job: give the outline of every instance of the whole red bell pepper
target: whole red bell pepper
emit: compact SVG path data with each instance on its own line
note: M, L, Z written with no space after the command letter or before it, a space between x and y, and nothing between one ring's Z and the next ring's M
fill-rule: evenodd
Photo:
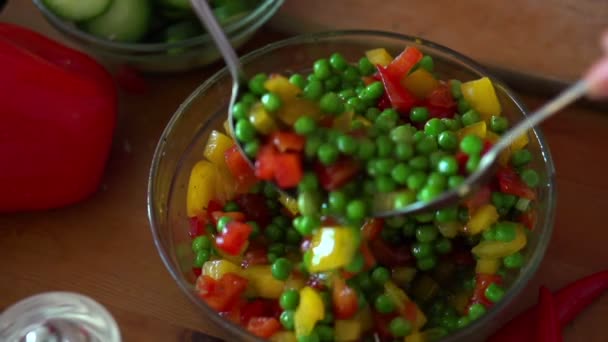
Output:
M93 59L82 53L62 45L30 30L9 23L0 23L0 100L2 107L0 114L0 186L3 194L0 198L0 212L31 210L54 208L78 202L95 192L98 188L110 150L117 112L117 95L113 81L109 73Z

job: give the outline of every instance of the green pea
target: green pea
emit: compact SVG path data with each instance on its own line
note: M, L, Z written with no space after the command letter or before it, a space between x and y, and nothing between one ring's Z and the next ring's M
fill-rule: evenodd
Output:
M374 66L369 60L367 57L362 57L359 61L358 65L359 67L359 71L362 75L366 76L371 74L375 71L375 67Z
M235 131L235 135L238 140L246 143L254 140L256 136L256 129L248 120L244 119L240 119L236 121Z
M371 274L371 277L374 282L379 285L383 285L390 279L391 275L390 271L387 268L380 266L374 269Z
M435 220L438 222L443 223L456 221L458 217L458 209L454 207L450 207L452 208L444 208L440 209L435 212Z
M392 335L396 337L403 337L408 335L412 333L412 324L407 320L402 317L396 317L391 320L391 322L389 325L389 329Z
M470 155L468 159L465 168L466 166L466 170L470 173L472 173L476 171L479 165L481 158L479 155Z
M251 141L244 144L243 149L244 153L250 158L252 158L252 159L256 157L259 151L260 146L260 142L256 140L252 141Z
M268 253L272 253L278 256L281 256L285 254L285 245L282 243L277 242L272 244L271 244L268 249Z
M454 157L452 156L445 156L440 159L438 164L437 167L437 171L443 174L448 176L455 175L458 173L459 168L458 163Z
M355 254L351 260L350 263L345 266L345 270L348 272L353 273L358 273L362 271L365 265L365 260L363 255L361 254Z
M516 151L512 154L511 159L511 164L516 167L520 167L524 166L530 162L532 158L532 156L529 150L525 149L521 149L521 150Z
M506 131L507 130L509 125L508 120L508 119L502 116L492 116L490 119L490 129L494 132L498 133L502 133Z
M344 211L346 207L347 200L347 196L346 195L343 191L337 190L329 192L328 196L328 200L329 204L331 210L339 213Z
M434 62L431 56L427 55L424 55L418 63L420 67L430 72L433 72L434 68Z
M377 155L380 157L388 157L392 155L394 148L394 144L388 136L379 136L376 140L376 147Z
M319 227L321 223L319 217L312 215L306 215L298 217L294 220L294 228L303 236L308 236L312 234L313 230Z
M427 108L425 107L415 107L411 109L410 114L410 120L414 122L423 122L427 120L429 116L429 112Z
M282 105L282 102L280 98L277 94L270 92L265 94L261 97L261 100L262 104L267 111L272 112L279 110Z
M378 117L374 123L374 127L383 132L390 132L396 126L398 119L398 115L395 111L391 109L387 109L380 113Z
M439 135L437 139L438 145L442 148L449 151L453 150L458 147L458 139L457 135L453 132L449 131L444 131L439 134Z
M354 82L360 81L360 77L361 77L359 70L355 67L351 65L348 65L342 74L343 79L347 81Z
M317 128L316 122L311 117L307 116L303 116L299 118L298 118L294 124L294 129L297 134L302 135L309 135L315 132Z
M319 185L318 180L315 173L311 172L306 172L303 176L298 186L298 191L301 192L314 191L318 189Z
M255 75L249 80L248 85L249 89L253 94L258 95L262 95L267 92L264 85L268 77L266 74L260 73Z
M464 177L459 175L455 175L448 177L448 188L452 189L456 188L462 184L463 184L464 181Z
M192 244L192 251L195 252L206 249L208 250L211 246L211 241L209 237L204 235L200 235L193 239Z
M526 185L532 188L536 187L538 186L540 182L540 178L538 174L535 170L531 169L525 169L520 174L521 178Z
M495 225L495 240L503 242L509 242L514 240L516 236L516 224L509 222L500 222Z
M318 151L320 147L323 143L323 139L320 136L316 135L309 135L306 140L304 154L305 152L306 157L311 158L316 157Z
M470 110L463 114L461 120L463 125L465 126L469 126L478 122L481 121L481 117L479 113L473 109L470 109Z
M384 87L382 83L383 82L375 81L370 84L366 87L364 92L362 94L361 99L365 101L372 101L376 100L381 97L384 93Z
M448 131L456 131L463 127L461 125L460 123L460 120L455 118L453 119L447 118L443 118L441 119Z
M410 191L400 191L399 193L395 195L394 200L394 207L397 208L404 208L413 203L416 201L416 195L414 192Z
M369 121L374 122L376 121L381 112L380 109L379 109L375 107L371 107L366 110L365 116Z
M437 147L437 142L435 138L428 136L423 137L417 144L416 142L416 151L421 154L426 155L428 155L437 150L438 146Z
M414 153L414 149L412 145L410 143L400 142L396 144L394 150L395 157L399 160L404 161L406 161L413 157Z
M352 200L347 204L346 211L346 215L348 219L355 221L359 220L363 220L366 217L367 213L367 209L365 204L363 200L357 199L353 200Z
M487 229L482 232L482 236L483 240L490 241L495 241L496 239L496 229L494 228L489 228L491 229Z
M304 77L300 74L296 74L298 73L291 75L289 79L289 82L299 87L300 89L304 89L306 85L306 81Z
M308 84L304 87L303 92L304 97L311 100L318 100L322 96L324 91L323 86L323 84L318 80L313 80L308 82Z
M445 125L440 119L436 118L432 118L425 123L424 130L425 134L429 135L430 136L437 137L448 128Z
M316 215L318 212L320 206L318 197L316 193L312 191L308 191L304 192L299 192L297 200L299 210L302 215Z
M278 280L286 280L289 276L293 267L291 263L288 259L284 258L278 258L272 263L271 268L271 272L273 277Z
M396 185L394 181L390 176L383 175L376 177L376 187L378 191L382 193L386 193L394 191L396 187Z
M286 235L285 239L288 244L293 245L299 245L300 242L302 237L298 231L294 229L287 229L285 235Z
M433 225L424 225L419 227L416 230L416 238L418 241L423 243L428 242L432 242L439 236L437 228Z
M450 239L444 238L439 238L435 243L435 251L439 254L447 254L451 252L452 248L452 244Z
M326 325L317 324L314 329L314 330L319 338L319 342L333 342L335 339L334 333L334 329L330 326Z
M356 98L357 95L353 88L348 88L350 89L344 89L339 92L338 91L338 96L345 101L351 98Z
M502 196L503 202L503 206L508 209L512 208L514 206L518 199L517 196L509 194L504 194L503 192Z
M332 114L338 114L343 112L344 108L344 104L342 100L336 93L332 92L328 92L322 96L319 103L320 109L324 112Z
M350 97L346 102L346 110L349 111L353 111L357 113L361 113L365 111L367 108L366 104L357 97ZM355 122L359 122L357 121L352 121Z
M285 310L295 310L297 307L299 303L299 294L298 290L292 289L288 289L282 293L279 299L279 303L281 307Z
M340 86L341 79L340 78L338 75L332 75L334 76L330 76L328 79L324 80L324 87L326 90L327 91L332 91L337 90Z
M458 318L457 325L458 329L462 329L470 325L471 321L469 317L465 316L462 316Z
M429 166L431 170L437 170L440 160L444 157L449 155L445 152L440 150L436 150L429 155Z
M374 142L367 138L366 138L359 140L359 147L357 155L359 159L364 160L368 160L374 156L376 150L376 146Z
M454 79L449 82L452 95L454 99L458 99L462 97L461 86L462 85L461 81Z
M408 164L413 170L420 171L424 171L428 169L429 167L429 159L425 156L423 156L419 155L409 160Z
M315 61L313 65L313 71L315 76L320 80L326 80L332 75L331 66L328 60L326 59L320 59L316 61Z
M437 264L437 260L435 256L430 256L423 258L417 259L417 267L422 271L428 271L434 268L435 268L436 264Z
M401 125L396 127L391 130L390 135L391 140L396 143L405 143L409 144L413 142L413 136L415 129L411 125L407 124L405 125Z
M487 310L486 309L484 305L480 303L475 303L477 304L472 304L469 308L468 317L473 321L478 319L485 314Z
M291 310L286 310L281 313L280 317L280 321L283 327L287 330L293 330L295 327L295 309L289 309Z
M464 97L460 97L462 98L459 98L457 106L458 106L458 112L462 114L462 113L466 113L467 111L471 109L470 105L467 100L464 99Z
M517 252L515 253L507 256L503 258L503 265L508 269L517 269L522 267L524 262L524 257L521 253Z
M218 232L222 232L226 227L227 224L232 221L232 218L229 216L222 216L217 222L217 230Z
M199 268L203 266L203 264L209 260L210 256L210 250L208 249L202 249L198 251L197 250L195 258L193 263L195 267Z
M320 323L325 324L330 324L334 322L334 318L335 318L332 312L327 312L326 310L323 320L320 321Z
M413 171L412 167L406 164L402 163L401 163L399 164L398 164L393 168L391 172L391 176L395 182L399 184L404 185L407 183L407 178L411 175Z
M416 144L423 140L426 136L423 131L418 131L416 132L415 132L413 137L414 139L414 143Z
M424 172L420 171L414 171L407 179L407 187L412 190L420 190L425 184L427 180L427 176Z
M494 283L492 283L486 288L485 293L486 298L492 302L495 303L499 302L504 297L505 291L503 288L498 285Z
M429 186L437 188L441 190L445 189L447 185L447 178L446 176L442 174L437 172L432 172L434 173L429 174L426 185Z
M418 259L425 258L429 257L433 255L433 249L434 251L432 244L428 242L423 243L421 242L417 242L419 243L414 243L411 248L412 255L416 258Z
M239 119L246 119L248 115L249 107L248 105L247 105L242 102L238 102L233 106L232 111L233 117L238 120Z
M319 148L317 154L319 161L325 165L330 165L336 162L339 156L339 152L337 148L333 145L328 143L323 143Z
M284 234L283 229L274 224L269 224L266 228L264 232L266 237L271 241L273 242L277 242L282 240L284 236Z
M298 336L297 338L297 342L320 342L320 339L316 331L313 331L311 334L307 335Z
M461 140L460 145L460 149L469 156L474 155L479 155L483 148L483 142L478 136L474 135L467 135Z
M233 201L229 201L224 205L223 210L225 212L230 212L239 211L240 209L239 205L235 202Z

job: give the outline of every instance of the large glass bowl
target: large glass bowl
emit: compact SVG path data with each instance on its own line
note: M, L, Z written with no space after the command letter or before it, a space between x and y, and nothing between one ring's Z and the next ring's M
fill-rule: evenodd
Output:
M75 24L64 20L56 15L45 6L43 0L32 0L49 23L57 30L70 40L81 46L92 54L111 64L119 65L126 64L146 72L178 72L188 70L212 63L220 58L219 53L209 35L207 34L171 43L129 43L117 42L97 37L79 29ZM243 17L225 26L224 29L233 46L237 48L244 44L253 34L275 14L285 0L263 0L256 8Z
M258 341L255 337L228 321L224 320L198 298L193 289L194 277L191 270L193 256L191 251L186 212L186 194L190 171L193 165L202 158L202 152L211 129L220 129L226 117L232 82L227 70L223 69L195 90L178 109L163 132L155 152L149 177L148 209L152 232L159 254L176 283L205 316L223 328L231 341ZM316 59L327 57L334 52L339 52L352 61L358 60L367 49L384 47L396 55L406 46L414 46L434 58L436 69L442 78L455 78L465 81L488 75L476 62L449 49L421 39L392 33L364 31L341 31L304 35L274 43L246 55L242 60L248 74L252 75L257 72L298 71L309 68ZM554 179L554 167L547 144L538 128L529 133L530 143L529 148L533 155L532 167L538 170L541 180L538 192L538 219L525 250L526 261L519 275L513 279L504 299L496 305L483 317L466 328L447 337L444 341L475 341L482 340L503 323L511 313L511 304L535 273L543 257L552 233L556 195ZM515 122L527 114L521 101L499 81L493 80L506 117Z

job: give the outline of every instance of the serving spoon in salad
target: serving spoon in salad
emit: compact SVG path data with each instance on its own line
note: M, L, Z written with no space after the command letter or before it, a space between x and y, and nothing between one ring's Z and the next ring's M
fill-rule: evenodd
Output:
M382 217L417 213L440 208L456 204L473 193L485 184L493 177L500 154L522 135L527 134L529 130L586 94L595 92L601 83L605 88L608 78L608 58L595 65L595 69L600 71L590 73L584 78L578 81L536 111L526 117L511 129L504 133L498 141L483 155L475 172L471 174L458 186L442 193L430 201L418 201L403 207L395 207L395 193L380 193L375 195L372 201L371 216ZM239 98L246 90L247 79L237 55L205 0L191 0L193 7L201 22L205 25L216 44L226 63L233 80L232 94L228 110L228 119L231 130L235 131L235 122L232 109ZM245 154L240 142L236 139L238 149L252 167L254 162ZM280 187L276 186L277 190L285 194Z

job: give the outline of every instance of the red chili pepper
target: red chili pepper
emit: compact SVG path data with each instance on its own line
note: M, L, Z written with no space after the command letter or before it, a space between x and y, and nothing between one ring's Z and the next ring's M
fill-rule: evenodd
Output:
M392 77L384 67L378 65L377 68L379 74L385 87L385 91L390 101L392 106L398 111L402 113L409 113L410 109L415 105L417 101L415 97L400 84L399 80Z
M539 293L539 308L537 318L538 318L537 335L537 341L542 342L560 342L564 340L561 334L561 328L557 317L553 295L551 293L545 286L541 286Z
M329 166L326 166L320 163L316 164L314 169L321 185L325 190L329 191L334 190L342 186L355 177L359 171L360 165L358 162L353 159L347 158L342 158L335 163Z
M122 65L124 66L119 67L114 76L119 86L129 93L136 94L145 94L148 90L148 86L145 79L143 77L136 69L127 65Z
M554 296L556 309L560 325L563 327L568 324L582 311L590 304L594 302L598 297L608 290L608 269L588 276L578 280L557 291ZM487 342L506 342L519 341L523 342L534 341L532 332L537 322L536 319L538 307L534 306L514 318L495 333Z
M93 194L98 188L110 150L115 125L117 109L117 95L113 80L107 71L93 59L82 53L62 45L37 33L13 24L0 23L0 99L2 105L2 122L0 126L0 187L4 196L0 196L0 212L46 209L59 207L75 203Z
M507 167L501 167L497 170L496 177L498 180L499 185L502 192L531 200L535 200L536 196L535 192L524 183L514 169Z

